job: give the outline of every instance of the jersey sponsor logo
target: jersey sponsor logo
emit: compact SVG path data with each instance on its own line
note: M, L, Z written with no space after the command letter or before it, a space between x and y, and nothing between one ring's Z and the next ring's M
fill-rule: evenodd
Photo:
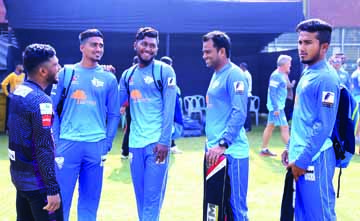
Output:
M76 100L76 104L83 104L94 105L92 106L96 105L96 101L88 100L88 98L85 92L85 91L79 89L77 90L76 91L72 93L71 98Z
M136 90L132 90L130 94L131 99L135 100L139 100L142 99L142 93L138 90L134 89Z
M207 206L207 216L206 220L209 221L217 221L218 219L218 205L210 203L208 203Z
M15 151L14 151L10 149L8 149L8 156L10 160L15 161L16 157L15 159Z
M63 169L62 168L64 164L64 157L55 157L55 161L59 169Z
M275 87L276 89L279 85L281 83L274 80L270 80L269 85L271 87Z
M172 87L176 86L176 81L175 77L168 77L167 81L168 83L168 87Z
M45 127L51 127L52 123L52 117L53 113L52 104L50 103L41 103L39 104L40 108L40 112L42 120L42 126Z
M245 89L245 85L243 81L238 81L234 82L234 87L235 93L239 94L243 94L243 93Z
M40 103L40 111L41 115L48 114L52 114L53 110L52 108L52 104L50 103Z
M148 76L147 75L144 79L144 81L146 84L150 84L154 82L154 79L152 77Z
M82 101L86 100L87 97L84 91L82 90L76 90L71 96L71 98L76 99L78 104L79 103Z
M12 93L15 95L17 95L25 98L29 93L33 91L33 89L27 86L23 85L18 85L14 92Z
M93 86L98 87L103 87L104 86L104 82L94 77L91 81L93 85Z
M332 107L334 103L335 97L335 93L333 92L327 91L323 91L322 94L322 102L323 106L330 107Z
M136 89L132 90L130 93L130 97L132 101L133 99L133 102L147 102L151 100L147 98L144 98L140 90Z

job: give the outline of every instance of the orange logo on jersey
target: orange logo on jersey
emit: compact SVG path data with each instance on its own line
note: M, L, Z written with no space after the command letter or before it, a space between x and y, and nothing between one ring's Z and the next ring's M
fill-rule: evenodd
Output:
M78 104L82 102L81 101L87 100L86 99L87 97L84 91L82 90L76 90L71 96L71 98L76 99Z
M142 99L142 95L140 91L138 90L132 90L130 94L131 99L135 100L139 100Z

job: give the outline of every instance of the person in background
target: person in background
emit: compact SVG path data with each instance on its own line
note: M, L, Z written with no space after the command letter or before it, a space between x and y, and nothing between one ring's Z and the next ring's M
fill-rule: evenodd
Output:
M174 130L172 134L172 140L171 144L170 151L172 154L181 154L182 152L177 146L175 143L175 139L180 138L183 130L183 125L177 124L179 123L174 122ZM160 58L160 62L161 61L171 66L173 65L173 61L170 57L166 56L164 56ZM177 99L180 99L181 95L181 91L178 85L176 89L177 91Z
M292 80L291 83L288 75L286 75L287 87L287 95L285 103L285 107L284 110L286 118L288 122L291 121L293 112L294 100L294 90L293 92L296 82L296 80Z
M333 55L329 60L329 62L334 68L338 74L340 79L340 83L344 86L349 90L351 90L351 78L348 72L346 72L344 68L341 66L343 65L342 63L343 61L341 57L339 56Z
M9 103L9 93L11 93L15 90L17 86L24 82L24 80L26 76L24 72L24 69L22 64L17 64L15 69L14 72L10 73L1 83L1 86L2 90L7 97L6 100L6 107L5 126L5 131L9 130L8 129L7 126L8 117L9 113L8 109ZM10 91L8 90L8 86L11 86L9 87Z
M351 77L351 92L358 104L360 103L360 58L358 58L356 62L357 68L352 74ZM360 142L360 122L356 131L356 142L359 146ZM359 148L359 156L360 154L360 146Z
M131 117L129 105L128 101L124 101L126 102L121 106L120 112L123 116L125 114L126 127L125 127L123 140L122 143L122 148L121 159L127 159L130 157L129 154L129 139L130 129ZM133 59L132 65L134 66L134 65L138 64L139 61L138 56L134 56Z
M252 90L252 77L249 71L248 72L248 67L247 63L243 62L239 64L239 66L241 70L245 73L249 87L248 92L248 98L247 111L247 115L246 120L244 126L246 131L249 132L252 130L251 119L250 106L251 102Z
M12 71L2 82L1 85L2 89L6 96L7 96L15 90L18 85L24 82L25 76L24 69L22 64L18 64L15 69L13 73ZM10 91L8 91L8 85L10 85Z
M272 152L268 149L269 141L272 135L275 126L279 126L282 140L285 145L287 145L289 140L289 129L287 120L284 111L287 94L287 87L288 83L287 81L291 66L291 62L292 58L287 55L280 55L277 60L277 68L271 75L269 80L269 84L267 98L267 107L269 112L268 117L268 121L265 129L263 135L262 149L260 152L260 156L276 156L276 154Z

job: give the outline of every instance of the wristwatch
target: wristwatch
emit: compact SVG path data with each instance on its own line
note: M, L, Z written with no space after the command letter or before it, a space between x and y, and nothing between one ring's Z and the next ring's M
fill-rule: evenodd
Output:
M227 141L223 138L221 140L220 138L218 145L221 147L226 147L224 148L228 149L229 145Z

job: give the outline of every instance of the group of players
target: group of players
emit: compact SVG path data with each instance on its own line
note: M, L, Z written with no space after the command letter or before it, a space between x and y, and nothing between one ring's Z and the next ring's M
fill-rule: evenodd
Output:
M176 76L172 67L154 59L158 52L159 34L157 30L147 27L138 29L133 47L140 62L124 71L119 84L113 74L103 69L99 64L104 52L103 34L97 29L86 30L79 35L82 58L80 62L60 68L55 50L50 45L30 44L23 53L23 62L29 78L10 95L9 124L9 152L11 177L16 189L17 220L68 220L75 185L78 179L79 196L77 212L78 220L92 221L96 219L102 186L103 168L107 153L111 150L120 117L120 107L127 99L130 107L131 119L129 145L132 158L130 165L137 206L139 221L154 221L159 219L166 188L169 160L169 150L173 125L176 94ZM324 59L329 46L332 27L320 19L310 19L300 23L296 29L299 34L298 46L300 59L306 66L296 91L292 128L289 146L282 155L283 163L292 170L296 183L295 220L336 220L335 209L335 196L332 183L335 165L335 157L329 137L335 121L339 97L339 77ZM249 145L243 125L247 116L248 86L246 77L239 67L231 62L231 40L224 32L213 31L203 35L202 48L203 58L207 67L215 69L207 93L205 168L212 168L225 155L230 188L228 199L231 220L248 220L247 198L249 162ZM51 92L51 98L45 94L44 89L55 82Z

